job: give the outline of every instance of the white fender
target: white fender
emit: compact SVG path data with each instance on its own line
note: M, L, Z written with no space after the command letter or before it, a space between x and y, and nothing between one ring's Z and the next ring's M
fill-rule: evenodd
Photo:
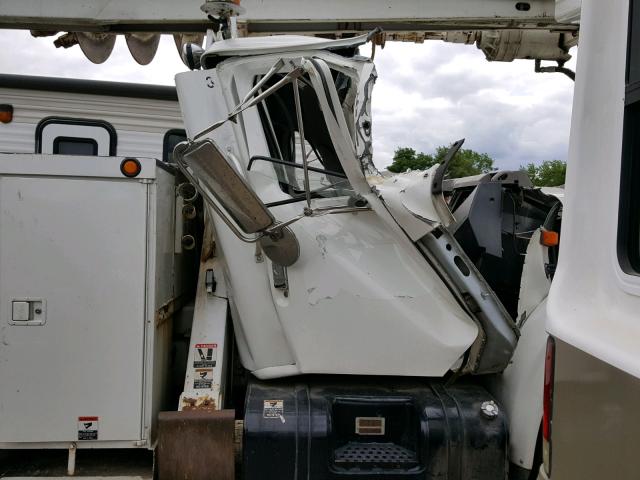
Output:
M512 463L529 470L533 467L535 449L541 423L543 408L542 404L545 350L547 334L545 330L547 296L550 286L550 281L546 276L544 269L546 258L546 248L540 244L540 231L536 231L530 240L521 281L521 295L518 311L518 322L521 327L521 335L511 363L501 376L495 378L489 387L507 413L510 423L510 441L509 458Z

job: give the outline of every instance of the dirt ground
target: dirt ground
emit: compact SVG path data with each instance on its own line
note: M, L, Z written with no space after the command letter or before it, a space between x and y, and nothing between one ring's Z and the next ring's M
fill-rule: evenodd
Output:
M106 478L110 480L123 479L152 479L153 452L146 450L125 450L121 449L103 450L78 449L76 455L76 477L82 477L95 479ZM67 450L2 450L0 454L0 478L15 479L20 479L44 477L52 477L71 478L66 476L68 456Z

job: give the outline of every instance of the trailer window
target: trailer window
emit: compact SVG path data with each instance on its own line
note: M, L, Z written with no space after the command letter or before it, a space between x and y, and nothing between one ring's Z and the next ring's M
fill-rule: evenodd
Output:
M101 120L83 119L60 117L47 117L39 122L36 128L35 141L35 153L101 156L115 156L117 152L117 136L114 127L109 123Z
M626 87L621 174L621 191L619 211L618 255L621 266L626 273L633 274L640 274L640 190L637 185L640 180L640 0L630 0L630 16L627 55Z
M98 155L98 144L96 140L91 138L64 137L59 136L54 139L53 144L53 154L80 155L86 155L93 156Z
M175 146L179 143L187 140L187 138L185 130L179 129L171 129L165 133L163 144L163 158L162 158L164 162L173 163L172 157Z

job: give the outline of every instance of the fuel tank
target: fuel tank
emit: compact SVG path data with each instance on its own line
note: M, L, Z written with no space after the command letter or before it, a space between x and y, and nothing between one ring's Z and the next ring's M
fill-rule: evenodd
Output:
M251 383L247 390L243 445L243 479L248 480L261 479L298 480L390 479L399 478L409 480L428 479L493 480L506 478L507 422L501 408L484 388L475 384L463 383L447 386L441 382L387 378L374 378L364 381L347 380L334 377L301 382Z

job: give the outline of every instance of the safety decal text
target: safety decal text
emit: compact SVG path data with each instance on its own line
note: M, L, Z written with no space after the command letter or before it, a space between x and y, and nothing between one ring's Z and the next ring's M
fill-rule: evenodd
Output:
M283 400L264 400L263 409L263 418L274 418L282 420L284 419L284 404Z
M193 368L213 368L216 366L217 354L217 344L213 343L208 344L196 344L194 350L193 364Z
M95 416L79 416L77 424L78 440L98 440L98 433L99 417Z
M193 389L211 389L213 385L213 369L209 368L195 368L194 384Z

